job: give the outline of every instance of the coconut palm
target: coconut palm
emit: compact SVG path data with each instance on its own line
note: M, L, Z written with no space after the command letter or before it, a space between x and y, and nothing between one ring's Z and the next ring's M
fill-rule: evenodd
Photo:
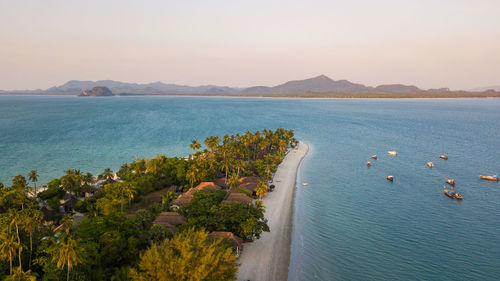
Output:
M256 195L259 196L260 201L262 198L263 197L267 195L268 186L263 182L259 182L256 188L255 189Z
M40 229L43 217L42 213L40 211L32 209L26 209L23 215L24 223L23 227L25 231L29 233L30 239L30 250L29 269L31 269L32 256L33 250L33 240L34 232Z
M6 229L0 233L0 254L2 258L3 259L7 259L9 260L10 268L10 274L12 274L13 268L13 259L15 258L18 245L15 236L10 232Z
M238 174L233 174L227 181L227 183L231 190L236 190L239 186L241 182L241 180Z
M22 269L22 259L21 255L23 246L22 245L20 239L19 231L19 227L23 221L23 217L20 212L16 209L9 209L9 232L13 231L12 230L12 227L15 226L16 233L17 239L18 254L19 262L19 267L21 271Z
M201 148L201 144L197 141L196 140L192 140L192 142L190 146L190 149L194 151L192 152L196 152L199 149Z
M29 181L30 179L33 183L34 185L35 197L37 194L37 190L36 183L38 180L38 175L36 170L31 170L29 174Z
M70 234L62 235L62 239L59 242L52 245L53 248L51 249L53 253L52 257L52 261L56 263L57 267L63 269L66 265L67 271L67 281L69 281L70 273L71 269L75 266L81 262L80 254L77 249L78 243Z
M193 187L195 182L196 182L199 171L196 167L192 166L191 167L188 171L186 175L186 181L187 179L189 183L191 188Z
M108 179L113 177L113 173L111 169L109 168L105 168L103 172L99 176L100 179Z

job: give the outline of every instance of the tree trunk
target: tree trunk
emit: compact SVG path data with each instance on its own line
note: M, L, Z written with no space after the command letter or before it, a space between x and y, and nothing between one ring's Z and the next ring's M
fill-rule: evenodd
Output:
M69 281L70 271L70 269L68 265L67 267L67 281Z
M18 225L16 221L16 231L19 247L18 252L19 250L19 267L22 272L22 259L21 255L22 249L20 241L19 233L18 229Z
M29 268L31 271L32 256L32 237L33 235L31 231L30 234L30 255L29 264Z
M10 275L12 275L12 263L13 265L12 258L12 252L9 252L9 256L10 266Z

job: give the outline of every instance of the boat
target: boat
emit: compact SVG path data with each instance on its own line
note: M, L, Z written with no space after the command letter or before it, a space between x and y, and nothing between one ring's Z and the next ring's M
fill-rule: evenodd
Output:
M449 197L453 199L462 200L463 198L463 196L459 193L453 190L453 186L450 191L446 189L446 186L444 186L444 194Z
M368 168L369 167L371 166L371 162L369 161L368 160L366 164Z
M397 151L388 151L388 154L392 156L396 156L398 154Z
M450 185L454 186L455 185L455 181L452 179L448 179L446 176L446 183L448 183Z
M434 167L434 163L433 162L429 162L427 163L428 167L432 167L430 168Z
M491 176L487 176L479 175L480 179L484 180L495 181L499 181L499 179L498 175Z
M377 155L372 155L371 158L377 160Z
M391 175L386 174L386 179L392 182L394 179L395 178Z
M308 186L308 183L302 183L303 186Z
M448 156L444 155L439 155L439 158L446 160L448 160Z

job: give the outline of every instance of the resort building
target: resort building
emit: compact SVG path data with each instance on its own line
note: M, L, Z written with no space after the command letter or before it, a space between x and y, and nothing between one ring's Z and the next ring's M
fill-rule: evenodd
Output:
M219 231L215 231L210 233L209 232L209 237L215 239L221 239L226 240L232 243L235 249L238 257L240 255L242 250L243 250L243 239L235 235L231 232Z
M162 212L154 221L153 223L156 224L164 226L167 230L173 233L177 232L177 226L183 224L187 222L187 218L181 215L176 212Z
M201 182L196 188L197 191L212 191L221 190L222 188L218 185L217 185L213 182Z
M237 202L250 205L251 203L252 205L253 200L252 198L243 193L233 192L228 192L228 194L225 199L221 202L222 204L227 203Z

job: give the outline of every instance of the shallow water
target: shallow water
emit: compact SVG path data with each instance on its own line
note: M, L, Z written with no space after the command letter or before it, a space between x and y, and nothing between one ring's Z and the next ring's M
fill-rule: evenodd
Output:
M97 174L107 167L117 170L123 163L132 161L137 157L152 157L159 153L171 156L186 156L189 152L189 142L193 139L203 140L208 136L282 127L295 129L297 137L310 143L312 148L299 173L299 182L309 182L308 186L298 185L296 190L292 252L289 280L498 280L500 273L500 184L478 180L478 174L496 174L500 172L500 99L331 100L167 97L115 97L97 98L0 96L0 180L7 184L16 173L27 174L32 168L39 171L41 183L62 175L65 169L76 168ZM461 202L445 197L442 191L445 176L456 179L456 189L466 198ZM380 156L369 169L364 165L372 153ZM386 172L395 176L393 184L384 179ZM387 156L387 150L398 150L398 157ZM437 154L448 154L449 161L438 159ZM432 160L436 166L431 169L425 165Z

